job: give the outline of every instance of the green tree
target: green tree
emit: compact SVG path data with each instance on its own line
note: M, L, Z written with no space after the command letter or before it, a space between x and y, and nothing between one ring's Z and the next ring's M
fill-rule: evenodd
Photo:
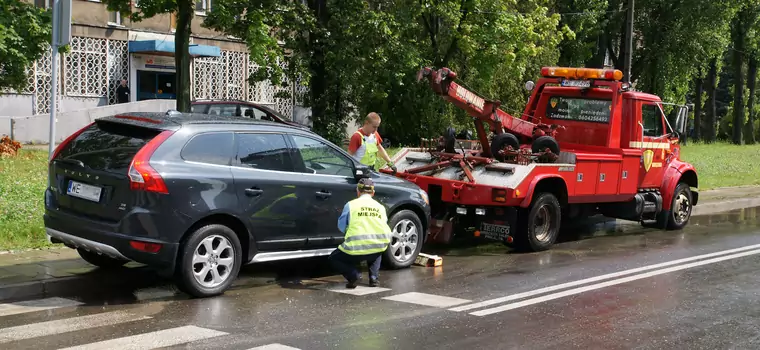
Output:
M216 0L214 10L205 22L206 26L243 38L248 44L252 54L259 55L258 62L268 69L254 79L274 79L281 75L301 74L308 77L310 92L307 102L311 108L315 131L334 141L342 139L345 125L350 116L360 118L370 111L381 113L385 133L404 143L416 142L420 136L435 136L450 124L471 125L465 115L432 94L428 87L415 81L416 72L423 66L449 67L457 71L462 81L487 97L503 98L508 108L521 111L527 94L521 88L525 79L535 77L541 64L554 64L558 56L557 46L564 35L558 28L560 16L549 12L548 1L534 0L517 3L505 0L373 0L309 0L304 4L294 1ZM271 63L283 58L288 61L288 71L281 71ZM283 41L285 45L277 45L271 35Z
M190 82L190 68L191 58L189 52L189 42L191 34L191 23L194 16L194 0L139 0L139 8L132 8L133 0L104 0L110 11L118 11L123 16L128 16L130 20L138 22L161 14L176 13L175 56L177 96L176 101L178 111L189 112L191 105Z
M28 69L43 55L45 51L50 49L52 13L20 0L5 0L0 3L0 88L9 88L21 90L28 84L27 75Z

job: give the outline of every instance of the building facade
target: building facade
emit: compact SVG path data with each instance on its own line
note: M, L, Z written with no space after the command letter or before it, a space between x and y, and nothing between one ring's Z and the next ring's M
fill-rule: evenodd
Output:
M58 111L69 111L117 103L115 90L123 79L127 80L130 91L130 101L150 99L175 99L174 37L175 17L171 14L164 14L139 22L132 22L116 13L108 11L106 4L96 0L72 0L72 36L69 53L59 55ZM207 12L213 8L212 0L197 0L195 16L193 20L190 52L193 57L191 64L191 99L237 99L265 104L298 121L304 121L304 110L300 108L305 89L296 82L275 86L266 81L250 85L247 78L257 67L249 58L248 49L243 42L201 26ZM20 116L49 113L51 94L52 55L49 52L34 64L29 73L29 84L21 91L4 90L0 94L0 114L7 116ZM49 7L52 0L29 0L41 7ZM287 92L290 98L277 97L279 92ZM139 0L133 0L133 7L139 8Z

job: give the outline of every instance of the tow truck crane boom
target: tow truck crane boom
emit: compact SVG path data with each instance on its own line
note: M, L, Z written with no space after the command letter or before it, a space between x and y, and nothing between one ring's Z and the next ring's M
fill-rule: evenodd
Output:
M425 77L429 80L431 87L435 93L467 112L471 116L487 123L494 134L499 135L507 130L511 133L529 139L545 135L555 136L556 127L533 123L527 120L514 117L499 108L501 101L486 99L455 82L457 74L446 67L437 70L426 67L418 72L417 77L418 81ZM484 145L482 156L487 157L492 157L491 150L484 146L489 144L488 135L482 123L476 121L475 125L481 145Z

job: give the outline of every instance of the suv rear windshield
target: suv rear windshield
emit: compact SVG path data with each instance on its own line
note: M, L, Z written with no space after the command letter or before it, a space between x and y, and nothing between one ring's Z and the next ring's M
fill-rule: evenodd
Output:
M96 170L126 174L133 157L145 144L158 135L160 131L130 125L99 121L88 128L63 148L56 159L68 159L81 161L85 167Z

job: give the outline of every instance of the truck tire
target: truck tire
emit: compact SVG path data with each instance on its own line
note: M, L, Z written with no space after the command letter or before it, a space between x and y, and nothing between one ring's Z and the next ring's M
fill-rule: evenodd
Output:
M190 233L188 238L181 244L176 269L176 284L180 290L194 297L207 297L222 294L235 280L243 262L241 243L235 232L228 227L220 224L210 224L201 227Z
M444 150L445 153L456 153L456 148L455 150L456 142L456 132L454 128L453 127L449 127L446 131L444 138L445 145Z
M675 189L671 203L671 209L667 211L663 211L658 215L657 226L666 228L668 230L678 230L682 229L687 225L691 215L693 207L692 202L692 197L689 185L683 182L680 182Z
M385 268L392 269L396 269L407 268L413 264L420 252L424 241L424 236L426 232L418 215L410 210L401 210L391 215L389 219L389 225L392 231L391 244L384 253L382 259L382 264ZM397 244L394 248L394 243Z
M513 150L519 150L519 142L518 138L514 135L510 133L503 133L495 136L492 141L490 149L493 157L502 162L504 159L498 155L498 152L508 146L512 147Z
M554 137L548 136L540 136L534 140L532 144L531 149L533 153L538 153L542 152L548 148L553 154L560 155L560 149L559 145L557 141Z
M528 209L522 209L518 216L517 232L514 238L514 247L521 251L537 252L547 250L553 245L557 238L559 233L561 220L561 206L556 196L551 193L544 192L534 195L531 205Z

